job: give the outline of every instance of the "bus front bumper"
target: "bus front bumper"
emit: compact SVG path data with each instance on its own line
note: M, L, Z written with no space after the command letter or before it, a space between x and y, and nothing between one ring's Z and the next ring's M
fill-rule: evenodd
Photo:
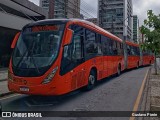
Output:
M23 94L34 95L47 95L45 96L52 95L57 95L56 92L56 87L55 87L52 85L48 84L44 85L45 84L40 85L28 86L15 84L14 82L8 81L8 89L12 92Z

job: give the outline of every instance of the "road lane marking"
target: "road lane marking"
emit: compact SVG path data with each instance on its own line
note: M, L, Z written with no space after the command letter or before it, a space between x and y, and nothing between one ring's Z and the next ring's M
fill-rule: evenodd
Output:
M150 68L146 71L148 72L146 73L144 78L140 89L136 100L132 111L134 112L138 110L139 105L141 98L145 85L149 72ZM130 117L130 119L128 120L135 120L135 117Z
M7 97L1 98L0 97L0 101L3 100L8 99L13 97L20 96L20 94L15 94L17 95L12 95Z

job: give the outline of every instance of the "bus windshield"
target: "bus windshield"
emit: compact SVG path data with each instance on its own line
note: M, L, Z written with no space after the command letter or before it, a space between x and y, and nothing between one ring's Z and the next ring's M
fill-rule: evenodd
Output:
M34 68L39 72L38 68L43 68L51 65L55 60L58 54L59 49L62 36L64 28L64 25L60 24L62 25L39 26L26 28L25 28L21 34L17 42L12 58L13 62L13 66L17 68L26 69L34 69Z

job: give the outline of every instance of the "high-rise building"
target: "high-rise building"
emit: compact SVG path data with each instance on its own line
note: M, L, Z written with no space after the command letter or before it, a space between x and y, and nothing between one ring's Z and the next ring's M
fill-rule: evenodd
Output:
M41 7L49 12L49 0L40 0L39 4L40 2L40 7Z
M96 25L98 25L98 21L97 18L88 18L90 19L86 19L86 20L91 22L95 24Z
M144 39L144 34L141 33L141 28L140 26L138 30L139 30L138 38L139 36L139 41L138 41L140 44L145 42Z
M133 18L133 41L136 43L140 42L139 41L139 34L138 36L139 32L139 21L137 15L134 15Z
M98 3L98 10L99 26L110 32L111 32L122 39L128 40L131 41L133 37L132 30L133 24L133 20L132 16L133 10L132 0L99 0Z
M52 18L80 18L80 0L40 0L40 6L45 9L49 12L49 17Z

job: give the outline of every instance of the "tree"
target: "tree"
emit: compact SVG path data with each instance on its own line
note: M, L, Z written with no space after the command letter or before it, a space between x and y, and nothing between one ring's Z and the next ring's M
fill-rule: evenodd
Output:
M141 33L145 35L144 36L145 42L141 44L142 50L149 50L153 52L154 54L154 58L155 58L154 62L155 74L159 74L157 72L157 64L156 60L157 54L158 53L160 52L160 15L155 15L152 10L148 10L147 15L148 18L145 20L144 21L144 25L142 25L141 29Z

